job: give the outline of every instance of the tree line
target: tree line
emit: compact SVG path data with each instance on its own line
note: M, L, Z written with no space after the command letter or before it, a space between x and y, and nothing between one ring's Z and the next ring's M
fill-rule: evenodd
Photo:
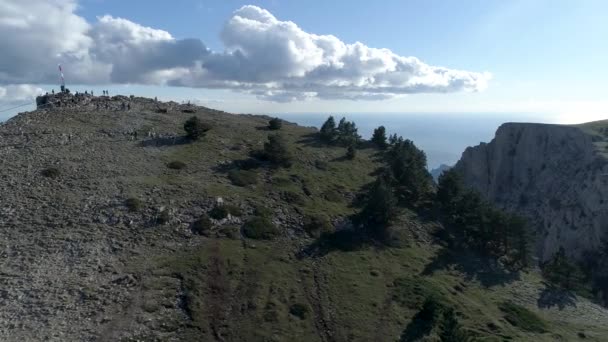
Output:
M455 249L473 250L483 256L501 260L506 267L517 271L530 265L531 253L531 237L525 221L516 215L504 212L482 199L478 193L465 187L459 174L454 170L445 171L440 177L436 185L427 169L426 154L415 145L413 141L394 134L387 138L385 126L380 126L374 130L370 142L379 150L383 163L374 181L361 196L361 208L354 219L362 233L380 242L388 236L391 223L396 219L400 208L405 207L415 210L431 210L444 224L449 247ZM330 116L320 128L319 137L321 141L342 146L351 146L361 141L355 123L346 121L344 117L336 127L335 118Z

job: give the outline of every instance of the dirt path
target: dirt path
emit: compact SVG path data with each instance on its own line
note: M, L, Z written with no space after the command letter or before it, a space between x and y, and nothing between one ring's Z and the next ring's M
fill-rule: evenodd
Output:
M327 277L323 274L318 260L313 260L312 265L312 287L308 286L307 283L306 275L301 272L301 284L303 284L304 290L308 300L312 307L314 315L313 314L314 323L321 341L326 342L337 341L334 335L335 331L334 327L335 325L330 312L327 308L331 308L331 302L326 290Z
M207 271L207 281L206 285L208 294L207 309L210 328L214 337L218 341L225 341L225 338L229 333L227 322L229 316L228 312L230 296L230 282L226 275L226 268L223 260L220 255L219 242L214 242L210 248L211 255L209 259Z

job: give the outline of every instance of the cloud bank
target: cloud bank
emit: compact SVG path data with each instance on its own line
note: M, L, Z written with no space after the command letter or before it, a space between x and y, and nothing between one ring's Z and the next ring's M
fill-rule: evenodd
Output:
M390 50L369 47L359 42L349 44L332 35L318 35L304 31L293 22L280 20L266 10L255 6L245 6L235 11L220 32L225 51L210 51L200 39L177 39L168 32L140 25L129 20L105 15L90 23L76 14L77 4L74 0L18 0L4 0L0 5L0 43L4 47L0 59L0 84L57 83L57 63L64 65L66 80L70 83L94 84L127 83L226 89L252 94L263 100L282 102L298 101L312 98L381 100L405 94L426 93L476 92L486 88L491 74L451 69L429 65L414 57L399 56Z

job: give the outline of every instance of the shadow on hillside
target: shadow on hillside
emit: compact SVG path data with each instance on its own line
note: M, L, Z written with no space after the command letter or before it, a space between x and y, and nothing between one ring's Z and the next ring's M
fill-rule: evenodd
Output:
M250 157L250 158L235 160L217 165L212 168L213 171L221 173L226 173L232 170L254 170L265 166L265 163L254 157Z
M141 147L155 147L170 146L183 145L191 143L192 141L186 137L182 136L174 136L172 137L161 137L153 138L141 141L140 144Z
M301 144L306 146L320 148L329 146L329 145L320 141L319 136L318 138L318 133L309 133L302 136L304 137L296 142L296 143Z
M537 305L539 308L548 309L557 306L561 310L568 306L572 307L576 307L576 303L577 299L576 295L572 292L568 290L562 289L549 285L545 284L545 289L541 292L537 301Z
M425 268L422 273L424 275L430 275L436 271L442 269L454 269L464 274L465 279L469 281L473 280L477 280L485 287L507 284L520 279L520 273L506 270L495 261L483 259L477 256L472 255L465 251L454 252L447 248L443 248Z
M331 160L329 161L332 162L341 162L350 161L350 160L346 155L342 155L342 156L334 158Z
M266 126L258 126L254 127L257 129L255 130L266 131L271 131L271 130L268 126L264 125Z
M313 258L316 257L322 257L334 251L340 251L344 252L355 251L362 248L363 246L367 245L364 237L359 233L352 229L344 229L335 232L323 234L321 237L317 238L314 242L307 246L298 253L297 257L301 259L309 257Z
M435 325L435 321L430 317L425 317L425 314L421 309L412 319L400 336L399 342L419 341L425 336L429 335Z

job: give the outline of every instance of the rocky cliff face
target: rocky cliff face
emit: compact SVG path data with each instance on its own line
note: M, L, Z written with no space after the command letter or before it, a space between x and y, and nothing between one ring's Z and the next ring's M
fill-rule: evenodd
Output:
M508 123L500 126L491 142L467 148L455 168L461 172L467 185L481 192L483 196L506 209L520 213L527 217L536 229L537 253L541 260L547 259L563 246L569 255L575 258L581 257L585 251L597 248L608 229L608 195L608 160L600 153L604 143L599 135L594 135L580 127L542 124Z

